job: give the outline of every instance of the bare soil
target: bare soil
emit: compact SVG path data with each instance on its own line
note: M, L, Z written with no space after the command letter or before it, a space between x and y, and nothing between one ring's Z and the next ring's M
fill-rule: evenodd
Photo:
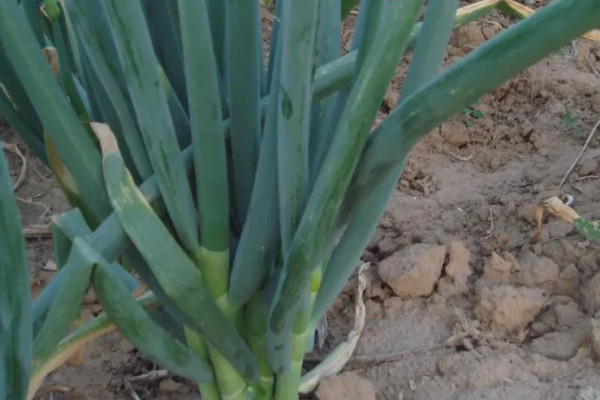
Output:
M600 220L600 133L591 143L570 179L561 189L557 185L582 147L583 141L600 116L600 45L578 40L482 98L480 102L431 132L414 150L383 219L362 259L370 264L371 283L366 293L367 325L355 353L344 370L364 377L374 387L378 399L461 399L600 399L600 377L596 361L600 347L600 313L600 245L584 238L565 223L547 218L541 242L533 242L533 209L539 201L552 196L573 195L577 212L589 219ZM115 333L101 338L86 348L83 365L63 367L50 376L36 399L134 399L133 390L140 399L198 399L197 391L191 384L171 375L139 380L135 377L158 368L143 358ZM29 156L25 182L17 191L24 226L48 224L51 215L66 209L66 203L50 173L35 159ZM451 63L514 22L496 14L486 20L463 27L453 35L446 62ZM323 357L337 342L343 341L353 322L356 277L352 278L328 315L329 330L324 349L309 356L313 361ZM27 242L34 294L51 278L52 241L46 236L33 236ZM403 291L401 283L408 271L418 277L424 267L433 284L419 292ZM403 63L380 113L382 117L397 100L393 94L400 87L407 65ZM432 270L427 251L437 246L448 248L441 264ZM413 264L404 266L397 252L417 246ZM22 145L5 125L0 125L1 140ZM7 152L15 178L22 168L19 158ZM92 302L86 306L86 315L98 314L100 307Z

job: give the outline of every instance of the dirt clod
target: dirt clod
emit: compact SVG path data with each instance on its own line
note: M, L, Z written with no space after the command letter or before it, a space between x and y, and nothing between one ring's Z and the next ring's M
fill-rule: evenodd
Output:
M543 355L548 358L562 361L566 361L575 356L579 347L578 341L573 333L569 332L550 332L541 337L537 338L533 340L530 347L533 352Z
M445 275L438 283L438 292L444 297L448 297L460 294L465 294L468 290L468 282L469 276L473 273L469 264L471 255L470 251L465 246L462 242L453 242L448 247L449 261L444 269Z
M533 288L536 287L541 288L549 292L554 292L559 276L559 268L552 259L538 256L532 252L528 252L521 258L521 268L519 272L519 283L524 286Z
M379 266L379 274L384 282L390 286L396 295L405 298L409 298L429 295L433 292L435 285L442 271L446 250L445 246L437 246L433 247L425 244L417 244L398 251L388 258L382 261Z
M446 142L450 144L459 148L466 145L470 143L471 140L469 135L468 128L462 122L458 121L452 121L443 124L440 129L442 137L444 138Z
M493 251L491 257L485 261L483 274L478 283L481 286L505 283L510 283L514 280L515 274L519 271L520 267L514 258L506 259Z
M539 289L522 288L518 288L508 285L502 285L494 287L484 287L479 293L477 305L475 309L475 314L480 321L489 325L493 329L505 333L511 333L515 334L523 330L541 311L547 296L544 291Z
M557 324L560 326L567 326L572 327L576 325L584 316L580 310L578 304L572 301L571 301L566 304L557 304L554 306L554 310L556 317Z
M316 391L316 397L320 400L376 400L376 392L370 381L352 372L348 372L329 377L322 381Z

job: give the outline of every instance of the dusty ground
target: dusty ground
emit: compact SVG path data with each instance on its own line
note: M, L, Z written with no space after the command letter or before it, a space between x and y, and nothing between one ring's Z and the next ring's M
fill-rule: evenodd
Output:
M363 259L371 263L371 283L367 291L367 326L347 370L364 377L374 388L379 399L574 399L581 400L600 399L600 375L594 360L600 355L600 319L593 318L600 309L600 245L587 241L564 222L547 219L541 242L533 243L532 211L537 202L555 195L572 194L577 212L590 219L600 219L598 204L600 196L600 133L591 143L568 183L559 189L558 184L579 151L585 137L600 116L600 74L600 46L579 40L486 96L468 110L436 129L415 149L384 218ZM194 388L176 377L137 380L133 378L155 368L113 333L87 347L83 366L65 366L50 377L37 399L133 399L123 382L128 380L141 399L197 399ZM25 182L17 191L25 226L48 224L51 214L65 210L65 202L49 172L29 156ZM446 61L450 63L511 23L506 17L494 16L485 21L462 28L453 36ZM329 334L322 354L312 354L316 360L347 335L353 317L355 277L335 304L329 316ZM38 235L27 240L34 292L54 274L45 270L53 252L50 239ZM7 152L15 178L22 168L19 158ZM0 126L4 142L18 143L6 126ZM405 66L400 67L393 88L400 86ZM328 383L332 388L345 386L344 379ZM390 95L382 113L395 101ZM85 312L99 312L92 303ZM416 289L410 279L421 283Z

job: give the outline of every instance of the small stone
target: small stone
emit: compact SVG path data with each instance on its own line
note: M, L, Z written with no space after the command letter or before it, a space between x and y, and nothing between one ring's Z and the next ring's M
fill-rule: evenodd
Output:
M315 393L318 400L376 400L376 392L370 381L352 372L347 372L338 375L325 378L319 385Z
M49 260L42 269L46 271L54 272L58 269L56 264L53 260Z
M479 293L477 305L475 309L475 315L482 322L501 332L515 334L524 329L541 311L546 299L546 294L542 289L518 288L508 285L501 285L499 286L482 288Z
M599 164L598 160L594 159L589 159L581 164L581 165L578 172L579 176L587 176L592 174L596 171L598 170Z
M188 385L181 383L175 381L171 379L165 379L160 382L159 387L159 391L163 393L187 393L192 389Z
M571 332L552 332L544 335L544 336L534 339L531 344L531 350L536 353L543 355L551 359L566 361L572 358L576 354L579 347L578 339L577 341Z
M572 327L576 325L578 321L582 319L584 315L580 310L578 304L572 301L571 301L566 304L555 304L554 310L556 317L557 323L562 326L567 326Z
M585 307L590 314L594 314L598 311L600 311L600 274L597 274L591 279L585 287L583 291Z
M435 285L441 274L446 252L445 246L437 246L433 247L426 244L417 244L398 251L391 256L382 261L379 266L379 274L381 278L386 284L390 286L396 295L405 298L409 298L421 296L428 296L433 292Z

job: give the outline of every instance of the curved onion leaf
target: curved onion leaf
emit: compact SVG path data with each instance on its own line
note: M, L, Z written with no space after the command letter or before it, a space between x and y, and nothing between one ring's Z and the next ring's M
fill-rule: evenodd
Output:
M135 185L131 176L125 168L114 138L107 127L92 124L101 142L103 153L103 165L106 184L112 204L124 230L148 264L165 293L177 308L193 322L192 328L196 330L245 376L253 378L259 374L252 354L243 340L228 320L212 297L203 275L179 245Z
M89 284L92 269L97 262L96 252L87 245L83 239L76 238L73 243L73 247L67 263L62 269L64 277L58 290L54 301L49 310L44 323L35 339L34 348L34 357L39 358L46 358L68 331L71 324L79 314L84 295Z
M210 368L205 361L201 359L181 343L177 341L155 322L150 317L141 305L132 297L131 293L115 274L115 270L121 268L115 265L111 266L101 263L94 272L93 281L99 299L106 313L117 326L123 335L144 354L153 360L167 368L172 372L198 382L212 381L212 374Z

